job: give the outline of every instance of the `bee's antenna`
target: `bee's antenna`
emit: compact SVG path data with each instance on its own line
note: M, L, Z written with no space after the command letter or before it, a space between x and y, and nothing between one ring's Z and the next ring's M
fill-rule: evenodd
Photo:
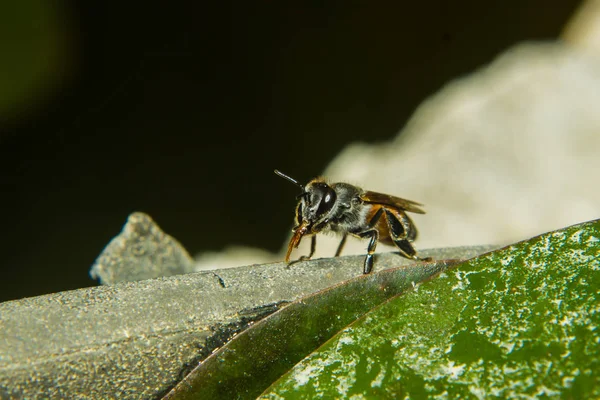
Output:
M279 171L280 170L275 169L274 172L277 175L291 182L301 188L302 191L304 191L304 187L299 182L292 178L286 175Z

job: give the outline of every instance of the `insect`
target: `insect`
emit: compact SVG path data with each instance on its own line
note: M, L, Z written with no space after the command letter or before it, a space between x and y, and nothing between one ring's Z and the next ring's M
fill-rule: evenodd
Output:
M295 226L292 231L293 235L289 243L285 259L288 263L293 249L298 247L303 236L312 234L310 252L308 256L302 256L299 260L309 259L314 255L316 247L316 234L322 232L335 232L343 236L335 254L336 258L341 254L348 235L369 239L363 273L367 274L372 271L374 260L374 253L378 242L396 246L404 257L420 261L429 261L431 258L419 258L412 242L417 238L417 230L412 220L407 216L406 212L424 214L420 203L385 194L364 190L356 186L343 182L327 184L323 178L313 179L304 186L294 179L275 169L275 174L291 182L301 188L302 192L296 197L299 201L296 207Z

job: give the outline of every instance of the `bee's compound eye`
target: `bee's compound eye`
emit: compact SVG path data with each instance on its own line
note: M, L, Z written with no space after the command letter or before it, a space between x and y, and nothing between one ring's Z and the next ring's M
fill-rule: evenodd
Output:
M328 186L320 188L322 196L318 205L317 214L319 216L323 215L329 212L332 208L336 200L336 194L334 190Z

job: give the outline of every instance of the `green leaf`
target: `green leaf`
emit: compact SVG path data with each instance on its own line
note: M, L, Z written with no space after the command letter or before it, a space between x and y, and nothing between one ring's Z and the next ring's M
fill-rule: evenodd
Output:
M205 360L168 394L165 399L216 399L245 398L254 399L287 371L331 337L352 322L386 300L412 287L416 283L432 277L458 261L447 260L427 263L418 263L355 278L294 302L257 323L237 336Z
M600 224L598 220L546 234L473 259L410 292L396 297L370 312L329 341L287 373L264 394L261 398L388 398L392 399L413 398L599 398L600 388Z

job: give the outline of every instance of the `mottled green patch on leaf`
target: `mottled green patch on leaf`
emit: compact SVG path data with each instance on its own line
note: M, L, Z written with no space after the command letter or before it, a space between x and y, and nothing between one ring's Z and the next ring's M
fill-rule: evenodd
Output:
M473 398L508 397L531 398L600 398L600 226L600 221L594 221L547 234L471 260L406 294L397 297L372 311L328 342L294 368L264 394L265 398L383 398Z

